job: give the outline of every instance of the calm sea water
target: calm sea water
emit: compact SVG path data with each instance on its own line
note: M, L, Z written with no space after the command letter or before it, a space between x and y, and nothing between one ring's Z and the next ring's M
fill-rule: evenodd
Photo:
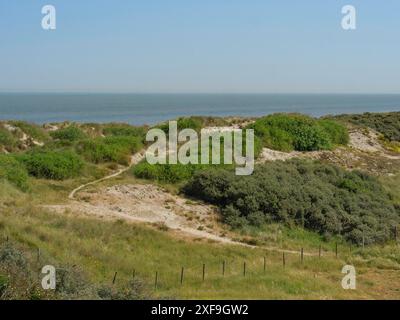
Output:
M316 116L331 114L400 111L400 95L358 95L350 94L343 95L279 94L19 94L1 93L0 98L0 119L23 120L38 123L67 121L88 122L126 122L132 124L152 124L181 116L196 115L223 116L257 116L279 112L298 112Z

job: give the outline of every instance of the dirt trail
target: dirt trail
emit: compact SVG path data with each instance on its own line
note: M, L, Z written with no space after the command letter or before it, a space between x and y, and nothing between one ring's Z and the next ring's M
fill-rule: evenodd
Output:
M225 244L244 246L250 248L260 248L271 251L283 252L293 254L299 254L299 251L287 250L271 247L261 247L234 240L225 234L218 221L218 216L215 207L202 203L196 203L177 195L173 195L159 187L151 184L141 184L115 185L98 189L89 187L101 182L118 176L143 159L144 155L140 153L133 156L130 166L110 175L75 188L69 195L69 202L65 204L44 206L45 208L58 213L71 212L82 215L88 215L107 220L121 219L127 221L152 224L161 230L174 230L194 238L205 239ZM312 253L304 253L305 256L316 256Z
M120 175L128 170L134 165L140 162L144 157L144 151L142 151L132 156L131 159L130 165L125 168L118 170L117 172L102 178L82 185L72 190L68 197L69 199L73 200L75 197L76 193L85 188L89 186L94 185L103 181L105 181L116 177Z

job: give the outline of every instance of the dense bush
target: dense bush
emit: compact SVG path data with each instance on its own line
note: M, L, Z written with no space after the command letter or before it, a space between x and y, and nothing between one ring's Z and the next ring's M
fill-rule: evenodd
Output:
M294 150L303 151L308 151L330 149L336 144L346 144L348 141L348 134L345 127L333 121L323 120L317 120L307 116L298 114L274 114L259 119L247 127L255 130L255 134L261 139L264 146L270 148L283 151L290 151Z
M146 134L146 128L144 127L137 127L126 124L109 124L104 127L102 131L104 135L109 136L115 136L136 137L140 137L142 141L143 141Z
M132 154L138 152L142 147L141 138L129 136L109 136L105 138L92 139L81 141L77 146L77 151L84 156L86 160L94 163L115 162L120 164L127 165L130 163L130 158Z
M86 134L83 130L78 127L74 125L70 125L70 126L51 132L51 136L55 139L70 141L71 142L76 141L87 138Z
M20 189L24 191L28 190L28 181L27 183L28 176L27 172L24 166L13 157L9 155L0 155L0 180L4 179L8 181Z
M257 225L268 222L283 222L289 225L299 225L327 236L341 234L345 239L361 244L363 237L366 243L382 242L388 240L391 236L392 228L400 222L399 211L394 206L389 196L376 179L360 172L348 172L335 166L311 162L297 161L273 163L257 167L252 176L241 177L235 176L234 172L226 170L214 170L198 172L183 189L186 194L220 206L225 221L232 226L239 227L245 224Z
M400 142L400 112L391 112L389 113L370 113L347 115L340 115L335 117L335 118L349 122L358 125L366 126L371 128L381 133L384 137L390 141Z
M160 164L152 165L146 162L141 162L141 163L133 167L133 174L138 178L151 180L169 183L175 183L187 180L192 177L195 172L205 169L210 166L200 164L196 165L192 164L185 165L179 164L168 164L162 165Z
M25 166L30 174L38 178L61 180L78 176L80 174L83 167L83 162L80 157L71 151L62 151L40 150L36 150L24 154L18 157Z

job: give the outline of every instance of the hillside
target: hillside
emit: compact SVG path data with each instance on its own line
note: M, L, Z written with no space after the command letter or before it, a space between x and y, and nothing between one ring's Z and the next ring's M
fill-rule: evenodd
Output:
M211 299L217 298L300 299L363 299L400 298L400 255L395 235L400 221L400 155L397 149L396 121L388 122L392 117L398 117L400 113L385 115L347 115L325 119L315 119L300 115L275 115L254 119L195 117L178 119L178 128L254 128L259 146L255 175L242 179L235 177L230 166L151 166L142 161L147 127L137 127L124 124L98 124L56 123L40 126L22 122L4 121L0 123L0 298L5 299L76 299L84 297L98 299L190 298ZM40 265L55 264L63 275L55 293L42 290L37 276ZM348 291L341 288L342 267L347 264L355 265L357 272L357 291Z

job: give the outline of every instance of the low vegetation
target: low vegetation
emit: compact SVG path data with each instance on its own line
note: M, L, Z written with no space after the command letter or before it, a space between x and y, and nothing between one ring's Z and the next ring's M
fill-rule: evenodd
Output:
M362 114L342 115L337 116L334 118L339 120L349 122L353 124L368 127L373 129L377 131L383 135L387 140L394 142L400 142L400 112L392 112L388 113L366 113Z
M26 170L24 166L11 155L0 155L0 180L4 179L15 186L19 189L23 191L27 191L29 187L28 180L28 175Z
M219 169L196 173L193 178L183 189L186 194L219 206L225 222L236 228L246 225L260 225L273 222L280 222L290 225L299 225L307 229L318 232L328 238L333 235L341 235L345 239L359 244L364 242L368 244L387 241L393 237L393 228L400 223L400 213L399 208L395 207L390 196L376 179L366 174L356 171L348 172L335 166L311 162L297 161L288 162L279 162L258 166L252 176L238 177L231 171Z
M84 164L80 157L71 151L57 151L35 150L18 156L18 158L25 166L29 174L37 178L51 179L56 180L62 180L70 178L77 177L81 172Z
M247 128L254 129L255 133L261 140L263 145L268 148L283 151L290 151L294 150L301 151L309 151L331 149L336 145L346 145L349 139L347 130L343 125L331 120L318 120L304 115L296 114L275 114L257 119L254 123L250 124Z

